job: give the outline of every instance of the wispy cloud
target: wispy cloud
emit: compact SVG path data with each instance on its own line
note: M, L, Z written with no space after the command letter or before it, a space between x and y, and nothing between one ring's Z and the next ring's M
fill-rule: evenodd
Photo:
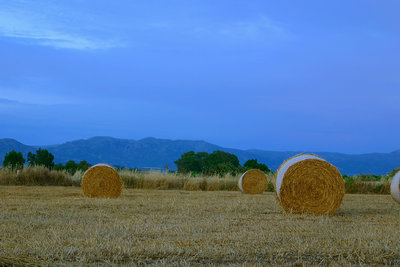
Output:
M289 32L276 22L272 20L266 16L261 16L254 19L249 20L235 21L225 25L221 25L218 29L217 27L219 33L227 37L240 38L254 39L266 37L282 38L286 38L290 36Z
M47 90L41 90L37 88L33 89L30 89L18 87L10 88L4 87L0 87L0 104L15 105L58 105L79 104L80 100L74 98L69 96L52 93Z
M205 43L249 43L278 41L289 39L291 35L284 25L266 15L261 15L239 19L227 18L228 17L217 18L210 16L197 16L193 17L181 16L174 17L164 16L162 12L159 17L149 17L139 13L132 14L124 12L117 14L106 12L109 4L99 4L101 8L97 9L92 8L90 3L85 5L85 1L56 1L0 0L0 37L13 39L18 42L52 47L61 49L90 50L109 49L135 43L149 43L154 44L165 39L169 42L191 39Z
M0 98L0 104L19 104L19 102L14 100L12 100L5 98Z
M193 36L204 41L228 41L249 42L253 42L291 39L294 35L285 26L265 15L262 15L251 18L238 20L229 20L215 21L201 20L196 22L188 21L183 21L172 23L167 22L149 24L153 30L159 30L159 31L180 33L186 36Z
M89 50L106 49L121 46L121 43L115 40L96 38L92 32L81 30L80 25L76 25L66 22L51 15L46 15L46 6L32 7L32 3L23 2L24 5L10 1L6 3L0 3L0 36L10 38L14 38L20 41L57 48L84 50ZM36 10L41 8L43 10Z

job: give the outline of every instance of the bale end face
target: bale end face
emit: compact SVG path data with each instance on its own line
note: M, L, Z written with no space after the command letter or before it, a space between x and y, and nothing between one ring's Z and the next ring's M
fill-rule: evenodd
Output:
M312 215L333 214L339 209L345 193L344 181L339 171L332 165L321 158L314 155L300 155L298 159L292 158L292 161L286 161L283 165L286 164L290 166L284 166L279 169L277 175L276 188L278 199L285 211L295 213L303 213ZM283 169L285 173L280 173Z
M92 198L116 198L120 196L122 191L122 181L117 171L110 166L105 164L98 164L93 166L86 171L82 180L82 188L85 196Z
M393 178L391 185L391 194L393 198L396 202L400 204L400 171L396 173L396 174Z
M248 194L262 194L267 189L268 185L268 179L266 175L260 170L256 169L252 169L247 171L243 174L239 180L238 185L241 191Z

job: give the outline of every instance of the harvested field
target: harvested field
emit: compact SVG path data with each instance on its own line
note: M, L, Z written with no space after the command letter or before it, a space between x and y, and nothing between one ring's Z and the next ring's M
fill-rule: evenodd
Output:
M314 216L286 214L276 201L273 192L260 195L249 195L238 192L218 191L139 190L124 189L119 199L86 199L79 187L54 187L0 186L0 263L21 265L87 264L95 265L124 264L174 264L248 265L308 263L325 265L372 264L385 264L400 265L400 206L393 201L390 195L346 195L340 209L334 216Z

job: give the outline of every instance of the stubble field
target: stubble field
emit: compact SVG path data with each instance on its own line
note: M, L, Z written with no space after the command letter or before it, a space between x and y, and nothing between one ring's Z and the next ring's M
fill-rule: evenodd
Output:
M211 191L146 190L125 189L119 199L87 199L79 187L54 187L0 186L0 265L101 265L163 264L170 265L225 265L314 264L318 265L383 264L400 265L400 206L393 201L389 195L346 195L340 210L333 216L312 216L288 214L283 212L272 192L261 195L246 195L239 192Z

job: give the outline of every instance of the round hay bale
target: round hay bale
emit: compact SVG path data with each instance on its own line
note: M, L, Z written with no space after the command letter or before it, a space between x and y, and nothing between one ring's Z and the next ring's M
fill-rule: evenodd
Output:
M396 173L396 174L393 178L391 185L391 194L393 198L396 202L400 203L400 171Z
M285 211L295 213L303 213L315 215L329 214L333 214L339 209L345 193L344 181L339 171L332 165L320 157L312 154L300 154L289 159L282 164L278 170L276 177L276 182L275 186L277 197Z
M260 170L256 169L252 169L247 171L240 177L238 184L239 188L243 193L252 194L262 194L266 190L268 185L268 181L267 176Z
M106 164L97 164L88 169L84 174L82 181L82 188L84 193L87 197L94 198L115 198L119 197L122 191L122 181L118 173L115 169L110 166Z

